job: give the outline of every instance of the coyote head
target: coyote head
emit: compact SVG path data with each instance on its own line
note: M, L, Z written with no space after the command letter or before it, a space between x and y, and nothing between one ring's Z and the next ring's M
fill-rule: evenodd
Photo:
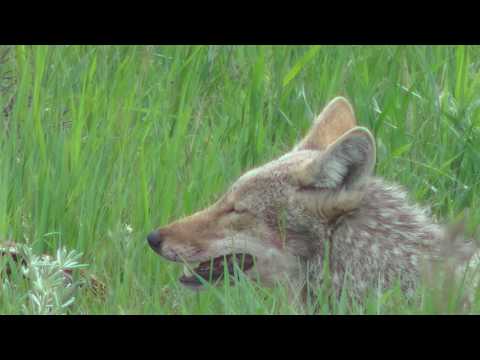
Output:
M205 209L154 231L148 235L148 242L154 251L168 260L182 262L193 270L180 278L181 283L194 287L201 287L200 277L207 281L215 280L223 276L225 267L233 273L233 263L237 263L246 275L269 285L285 275L295 278L302 277L301 262L322 254L328 233L339 216L356 208L362 199L365 186L373 170L375 161L375 146L373 138L368 130L357 126L352 108L346 99L339 97L331 101L317 118L308 134L294 149L279 158L242 175L217 202Z

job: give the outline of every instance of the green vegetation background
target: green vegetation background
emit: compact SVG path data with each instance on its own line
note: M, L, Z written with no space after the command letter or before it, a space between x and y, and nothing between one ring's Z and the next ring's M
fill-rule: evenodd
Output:
M377 140L377 174L408 187L412 200L431 206L434 215L440 219L454 219L469 207L471 224L479 223L480 123L480 47L363 46L1 46L0 54L0 239L30 244L36 252L54 252L60 246L81 251L91 270L107 284L107 299L103 302L88 294L77 297L70 313L156 313L160 314L255 313L294 313L298 311L286 303L282 289L264 289L245 281L234 287L223 286L200 293L193 293L179 286L176 280L182 270L180 266L161 260L148 247L144 237L154 228L206 206L244 171L280 155L292 147L308 129L314 117L332 97L345 95L353 104L360 124L371 129ZM433 301L424 301L421 306L408 304L397 291L362 306L352 307L345 303L321 306L324 313L428 313L440 311ZM22 294L0 292L0 313L21 313Z

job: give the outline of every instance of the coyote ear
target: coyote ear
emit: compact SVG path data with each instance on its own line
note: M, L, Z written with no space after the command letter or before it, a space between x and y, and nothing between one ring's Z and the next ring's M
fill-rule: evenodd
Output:
M325 152L318 155L317 157L303 165L298 174L298 179L301 186L312 187L320 189L341 190L350 190L360 185L372 174L375 163L375 142L371 134L367 128L357 127L348 131L327 148Z
M309 132L306 136L293 150L323 150L345 133L356 126L356 122L352 106L350 104L344 97L336 97L328 104L314 122Z

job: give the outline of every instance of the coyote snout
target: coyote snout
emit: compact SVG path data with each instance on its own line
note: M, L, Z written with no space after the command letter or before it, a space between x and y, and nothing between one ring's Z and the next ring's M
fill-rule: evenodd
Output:
M210 207L193 215L152 232L148 237L148 241L153 250L168 260L182 262L186 265L185 275L180 278L182 284L197 288L201 287L202 283L199 278L209 281L214 281L223 277L225 270L229 273L233 273L236 266L248 276L254 265L257 270L261 270L266 258L271 258L273 253L280 252L276 243L275 235L261 219L254 213L255 207L250 205L246 198L242 204L236 198L241 190L238 186L234 187L217 202Z
M163 240L162 236L159 231L153 231L147 236L147 240L150 246L156 253L161 254L161 245L163 241Z
M246 276L268 285L285 280L301 289L306 283L319 285L323 280L322 270L326 258L334 288L338 293L347 281L351 286L353 294L361 294L371 286L388 286L398 279L404 290L409 291L414 288L420 274L422 260L437 259L441 256L440 248L443 230L429 219L424 210L408 203L405 192L400 188L373 176L375 161L375 142L369 130L357 126L351 105L343 98L337 98L330 102L316 120L307 136L288 153L273 161L250 171L240 177L218 201L206 209L152 232L147 239L153 250L168 260L185 263L187 270L180 280L182 284L198 288L206 281L215 281L236 268L242 270Z

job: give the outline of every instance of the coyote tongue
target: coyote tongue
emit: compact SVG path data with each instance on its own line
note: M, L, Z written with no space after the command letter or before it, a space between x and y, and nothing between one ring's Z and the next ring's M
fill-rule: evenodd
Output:
M253 255L248 254L229 254L229 255L217 257L213 259L200 263L198 267L193 270L194 274L190 275L184 274L179 280L182 284L187 286L198 287L202 286L202 283L199 278L201 278L207 281L214 282L223 277L225 269L225 259L226 261L226 268L229 274L232 275L234 274L235 263L241 270L246 271L253 267L254 263Z

